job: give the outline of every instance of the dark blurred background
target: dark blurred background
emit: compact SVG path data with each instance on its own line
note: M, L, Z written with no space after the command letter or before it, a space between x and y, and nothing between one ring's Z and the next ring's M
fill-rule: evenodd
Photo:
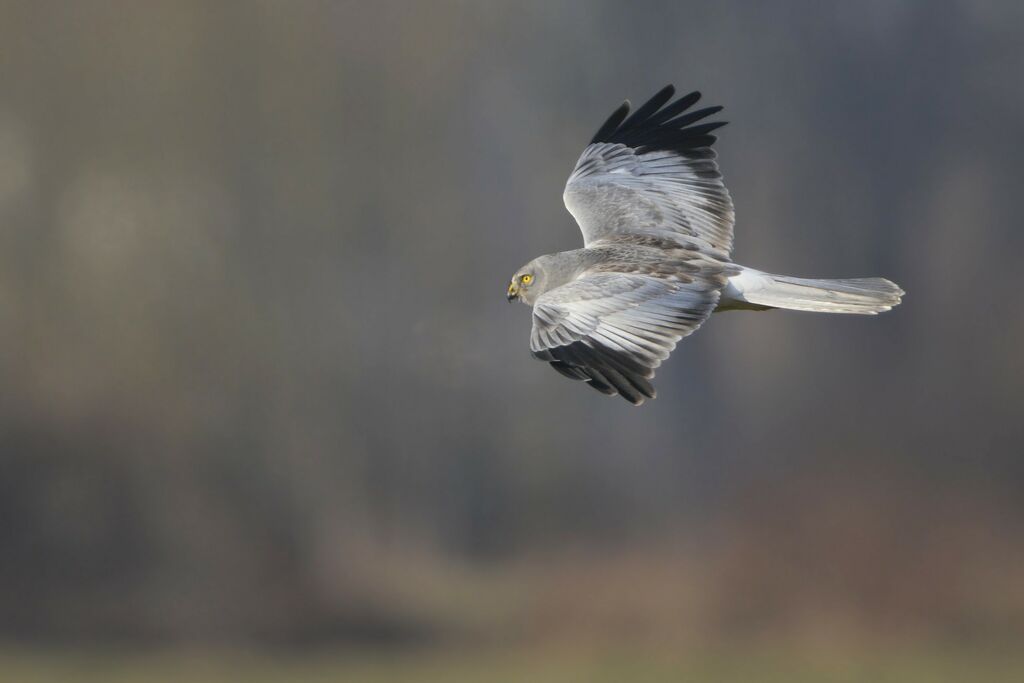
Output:
M1024 6L1017 2L703 3L661 2L139 2L0 3L0 652L29 671L53 653L109 648L340 653L360 658L371 681L376 663L424 652L524 652L534 667L541 651L670 653L785 648L785 652L1010 651L1024 640L1024 326L1021 187L1024 176ZM737 209L737 261L771 271L810 276L889 276L908 292L902 307L877 319L781 313L717 315L658 372L659 398L637 410L566 380L528 357L529 310L503 301L508 276L535 255L579 246L580 234L560 201L563 184L585 142L621 99L643 100L668 81L727 107L717 152Z

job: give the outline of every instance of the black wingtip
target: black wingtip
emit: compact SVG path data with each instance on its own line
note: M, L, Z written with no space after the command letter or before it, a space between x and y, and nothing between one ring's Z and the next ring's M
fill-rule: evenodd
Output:
M662 89L641 106L627 119L621 124L620 129L627 129L636 125L649 119L666 104L670 101L675 91L674 86L668 85Z
M624 353L598 345L593 346L577 340L567 345L532 352L533 357L547 362L562 375L575 379L584 379L591 388L608 395L618 395L634 405L640 405L647 399L652 399L657 395L651 382L654 371Z
M612 135L628 115L631 109L631 103L627 98L609 117L595 134L591 141L591 144L597 143Z
M724 122L694 124L722 111L722 106L713 106L693 111L689 111L702 98L701 91L693 91L672 101L676 91L674 86L669 83L631 114L628 100L609 117L593 137L591 144L606 142L623 144L636 149L641 153L649 151L668 150L699 155L701 150L710 147L716 137L707 134L712 130L724 126Z
M655 109L659 108L672 99L676 92L675 84L669 83L656 93L648 102L662 101Z

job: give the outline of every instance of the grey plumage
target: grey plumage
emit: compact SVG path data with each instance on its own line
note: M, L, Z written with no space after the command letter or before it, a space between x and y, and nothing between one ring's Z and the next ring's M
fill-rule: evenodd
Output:
M813 312L860 314L875 314L887 311L899 304L903 291L895 283L883 278L831 279L813 279L774 275L743 267L740 274L730 278L722 297L727 301L716 310L767 310L775 308Z
M733 205L716 163L711 132L725 123L698 123L722 107L689 111L701 96L693 92L670 103L675 89L669 85L630 116L628 101L615 111L582 154L568 180L564 194L565 204L581 228L585 248L538 257L517 271L508 289L507 296L533 306L532 353L566 377L586 381L591 387L608 395L619 395L637 405L656 395L650 379L682 338L693 332L716 310L765 310L773 308L826 312L874 314L898 305L903 290L882 278L842 280L806 279L768 274L731 263L734 215Z

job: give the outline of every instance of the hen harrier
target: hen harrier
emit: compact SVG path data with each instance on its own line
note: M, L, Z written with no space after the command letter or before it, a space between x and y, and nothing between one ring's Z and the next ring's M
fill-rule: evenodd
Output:
M517 271L507 289L508 301L518 299L533 307L531 354L571 379L582 380L606 395L619 395L636 406L656 394L651 382L656 367L669 356L679 340L693 332L715 311L785 309L832 313L877 314L897 306L904 291L887 279L808 279L770 274L730 262L734 219L732 202L716 163L712 132L726 122L700 122L723 109L719 106L690 110L701 97L697 91L671 101L676 90L669 84L633 113L627 100L603 124L583 152L569 178L564 193L564 203L579 224L585 248L536 257Z

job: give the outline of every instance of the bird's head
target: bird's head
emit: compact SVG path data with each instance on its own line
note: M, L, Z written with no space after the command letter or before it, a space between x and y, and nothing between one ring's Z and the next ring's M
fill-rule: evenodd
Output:
M546 291L545 286L547 279L546 271L541 262L542 257L532 261L517 270L507 288L506 296L508 301L511 302L517 299L528 305L532 305L540 295Z

